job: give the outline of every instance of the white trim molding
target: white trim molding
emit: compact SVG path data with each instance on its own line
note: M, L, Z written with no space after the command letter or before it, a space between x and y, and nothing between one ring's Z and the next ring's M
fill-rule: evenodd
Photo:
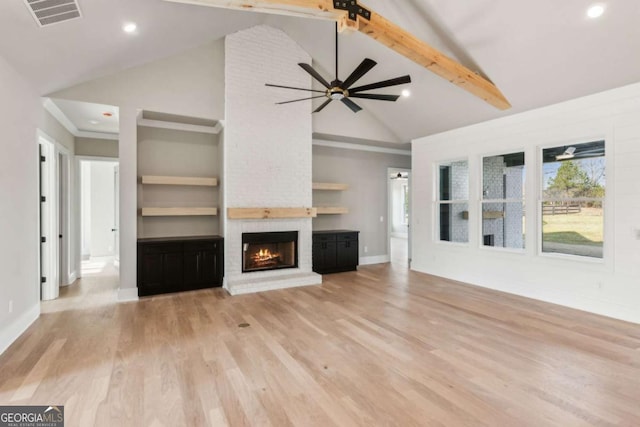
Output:
M313 139L313 145L318 146L363 151L400 155L411 156L412 154L411 150L406 150L383 147L368 145L350 143L344 142L330 141L319 139Z
M388 263L390 262L390 256L388 255L379 255L377 256L360 257L359 260L359 265L363 266L366 265L370 265Z
M137 287L133 288L120 288L117 290L117 294L116 298L118 302L134 302L139 300L138 293L138 288Z
M65 129L75 137L79 137L112 140L119 140L119 134L102 132L85 131L79 130L57 105L49 98L43 98L42 105Z
M40 302L27 311L6 327L0 330L0 355L28 329L39 317L40 313Z

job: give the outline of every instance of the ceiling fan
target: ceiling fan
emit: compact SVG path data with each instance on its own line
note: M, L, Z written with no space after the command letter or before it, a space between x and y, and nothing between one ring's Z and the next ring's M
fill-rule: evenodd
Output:
M336 23L335 49L336 55L335 66L336 64L336 77L334 81L329 82L320 75L311 65L303 63L297 64L302 68L327 89L324 91L271 84L267 83L266 86L280 88L322 93L321 95L275 103L278 105L286 104L318 98L326 97L328 99L324 103L314 110L314 113L322 111L328 104L335 100L340 101L355 113L363 109L349 98L355 98L388 101L395 102L401 96L397 95L362 93L366 91L410 83L412 78L408 75L357 87L352 87L355 83L374 67L377 63L371 59L365 58L355 70L343 81L339 80L338 35L338 24Z
M316 18L332 20L338 23L340 32L359 32L375 40L457 86L501 110L509 109L511 105L504 95L491 81L456 61L429 44L421 40L363 4L360 0L190 0L164 0L166 1L229 9L267 13L306 18Z

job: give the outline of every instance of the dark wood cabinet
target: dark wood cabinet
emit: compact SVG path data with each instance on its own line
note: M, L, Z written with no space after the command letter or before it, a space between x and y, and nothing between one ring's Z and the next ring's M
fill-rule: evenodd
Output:
M223 238L216 236L206 236L202 237L138 239L138 295L142 296L207 288L221 286L223 275Z
M312 258L313 266L313 271L322 274L350 271L356 270L359 262L358 241L358 231L342 230L329 230L327 231L317 231L313 232Z

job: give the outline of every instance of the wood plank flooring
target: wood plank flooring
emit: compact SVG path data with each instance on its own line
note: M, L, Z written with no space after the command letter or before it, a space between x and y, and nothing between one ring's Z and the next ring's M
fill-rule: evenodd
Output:
M0 404L64 404L68 426L460 426L640 426L640 326L433 277L387 264L360 268L358 272L324 276L324 285L233 297L218 289L143 299L138 303L113 304L114 278L96 277L83 279L65 292L66 298L43 305L43 316L0 358Z

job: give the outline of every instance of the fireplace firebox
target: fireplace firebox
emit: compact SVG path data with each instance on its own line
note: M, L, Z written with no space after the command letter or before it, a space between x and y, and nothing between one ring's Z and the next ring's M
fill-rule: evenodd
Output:
M287 232L242 233L242 257L243 261L242 270L243 273L250 272L263 271L298 267L298 231L291 231Z

